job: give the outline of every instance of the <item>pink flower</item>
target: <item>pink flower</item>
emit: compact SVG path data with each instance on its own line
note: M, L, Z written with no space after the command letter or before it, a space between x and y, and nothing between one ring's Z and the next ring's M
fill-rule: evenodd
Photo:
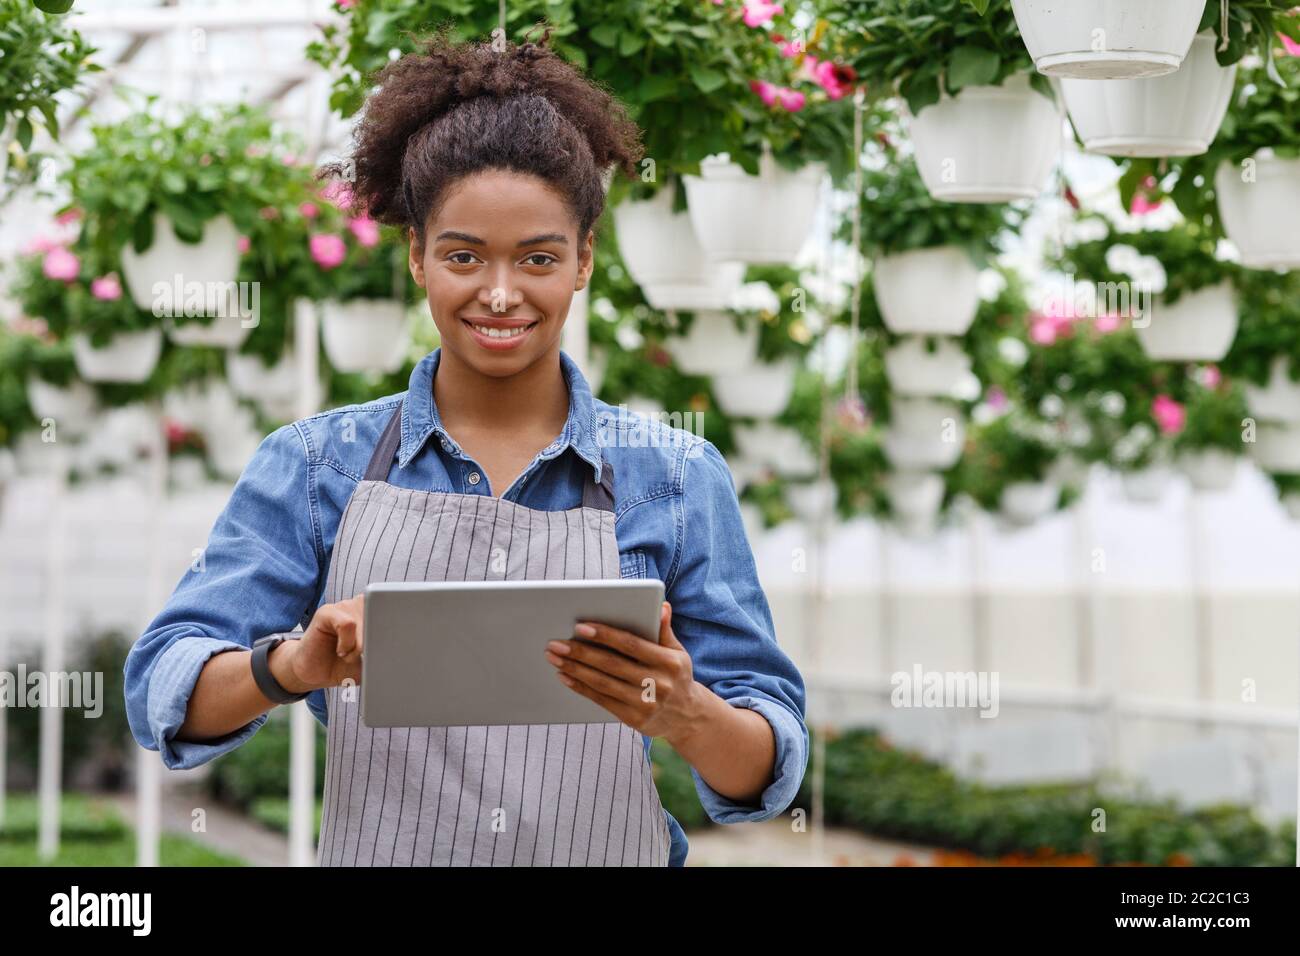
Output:
M122 290L118 277L114 272L94 279L91 283L91 293L97 299L105 301L115 301L121 298Z
M758 94L765 105L770 106L775 105L777 98L777 92L778 88L772 83L762 80L752 80L750 83L751 90Z
M350 9L354 4L355 0L336 0L336 3L339 9Z
M282 156L281 161L284 166L292 167L298 165L299 157L293 153L287 153Z
M804 46L802 40L798 39L788 41L782 36L778 34L773 34L772 39L777 43L781 53L784 58L794 58L804 51Z
M783 108L790 112L795 112L800 110L804 107L806 100L805 94L785 87L780 87L777 92L777 98Z
M313 234L309 240L309 248L312 259L323 269L333 269L342 263L346 256L346 245L342 237L334 234Z
M1217 365L1212 364L1205 367L1202 372L1202 381L1206 388L1213 389L1218 388L1222 381L1222 374Z
M82 215L80 209L73 207L59 214L55 220L58 225L67 225L80 219Z
M745 0L745 7L743 18L746 25L750 27L758 27L771 21L773 17L782 13L784 8L780 5L767 3L762 0Z
M857 78L856 72L851 66L834 64L829 61L819 61L812 71L811 78L828 93L828 99L835 100L841 98L851 91L852 84Z
M1055 343L1057 339L1067 336L1070 331L1070 320L1059 315L1038 313L1031 318L1030 327L1030 338L1035 344L1049 346Z
M239 253L242 255L247 254L251 246L250 237L241 235L238 238L237 244Z
M1145 192L1137 192L1134 196L1129 210L1130 214L1136 216L1145 215L1155 210L1159 209L1162 204L1159 200L1152 202Z
M1121 327L1122 321L1122 317L1117 313L1109 313L1095 317L1094 327L1100 334L1108 334L1117 330Z
M322 197L341 209L347 209L351 207L353 201L351 187L343 180L334 180L327 184L321 191Z
M1279 33L1282 44L1287 55L1294 56L1300 56L1300 44L1287 35Z
M43 273L48 279L70 282L78 278L80 267L79 259L64 247L54 247L45 253L43 264Z
M991 386L988 390L985 397L985 401L990 407L996 411L1001 411L1007 407L1008 401L1006 394L999 386Z
M60 243L58 241L46 236L38 236L33 238L21 249L22 255L44 254L55 248L59 247Z
M861 396L856 395L839 399L836 405L836 415L839 423L842 427L855 431L865 430L869 425L871 420Z
M354 218L348 220L348 227L361 245L368 248L377 245L380 240L380 233L378 223L368 217L363 216Z
M309 202L301 202L298 207L300 214L309 219L315 219L319 214L319 208L315 203Z
M1181 432L1185 424L1186 413L1183 405L1166 395L1160 394L1154 400L1152 406L1152 413L1161 431L1167 435L1173 435Z

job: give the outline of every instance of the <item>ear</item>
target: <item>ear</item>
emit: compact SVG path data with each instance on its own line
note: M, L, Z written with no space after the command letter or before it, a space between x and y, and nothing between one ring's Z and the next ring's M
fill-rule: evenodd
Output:
M594 267L594 230L589 230L579 249L579 268L574 291L580 291L589 283Z
M424 250L413 227L408 227L409 248L408 259L409 270L416 284L421 288L425 288L425 276L423 262Z

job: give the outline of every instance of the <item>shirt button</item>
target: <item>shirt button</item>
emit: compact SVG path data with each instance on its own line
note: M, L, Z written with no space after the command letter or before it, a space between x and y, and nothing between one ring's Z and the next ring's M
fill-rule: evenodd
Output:
M441 444L444 450L451 451L451 445L446 439L441 440Z
M478 472L473 472L468 475L468 482L472 485L477 485L480 480L480 476Z

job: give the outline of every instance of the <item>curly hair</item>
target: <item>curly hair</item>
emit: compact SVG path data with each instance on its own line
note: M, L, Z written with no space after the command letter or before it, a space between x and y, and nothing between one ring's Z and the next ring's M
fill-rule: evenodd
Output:
M419 41L417 50L389 63L375 77L378 88L370 95L354 134L352 204L380 222L412 228L423 245L426 220L438 211L451 185L464 177L486 169L502 169L531 174L554 186L565 198L579 226L579 242L599 218L605 205L606 171L615 164L631 177L642 154L641 131L616 98L549 49L550 27L539 42L505 43L499 51L492 41L456 44L445 26ZM336 161L321 168L319 177L341 176L350 164Z

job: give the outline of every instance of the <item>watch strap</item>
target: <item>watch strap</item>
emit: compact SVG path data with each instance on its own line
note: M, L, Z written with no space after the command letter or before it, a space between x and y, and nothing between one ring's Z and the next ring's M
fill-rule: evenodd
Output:
M260 691L269 699L278 704L288 704L303 700L309 696L310 692L294 694L286 690L273 675L269 663L269 653L290 637L283 634L275 634L260 638L254 642L252 649L251 667L254 680Z

